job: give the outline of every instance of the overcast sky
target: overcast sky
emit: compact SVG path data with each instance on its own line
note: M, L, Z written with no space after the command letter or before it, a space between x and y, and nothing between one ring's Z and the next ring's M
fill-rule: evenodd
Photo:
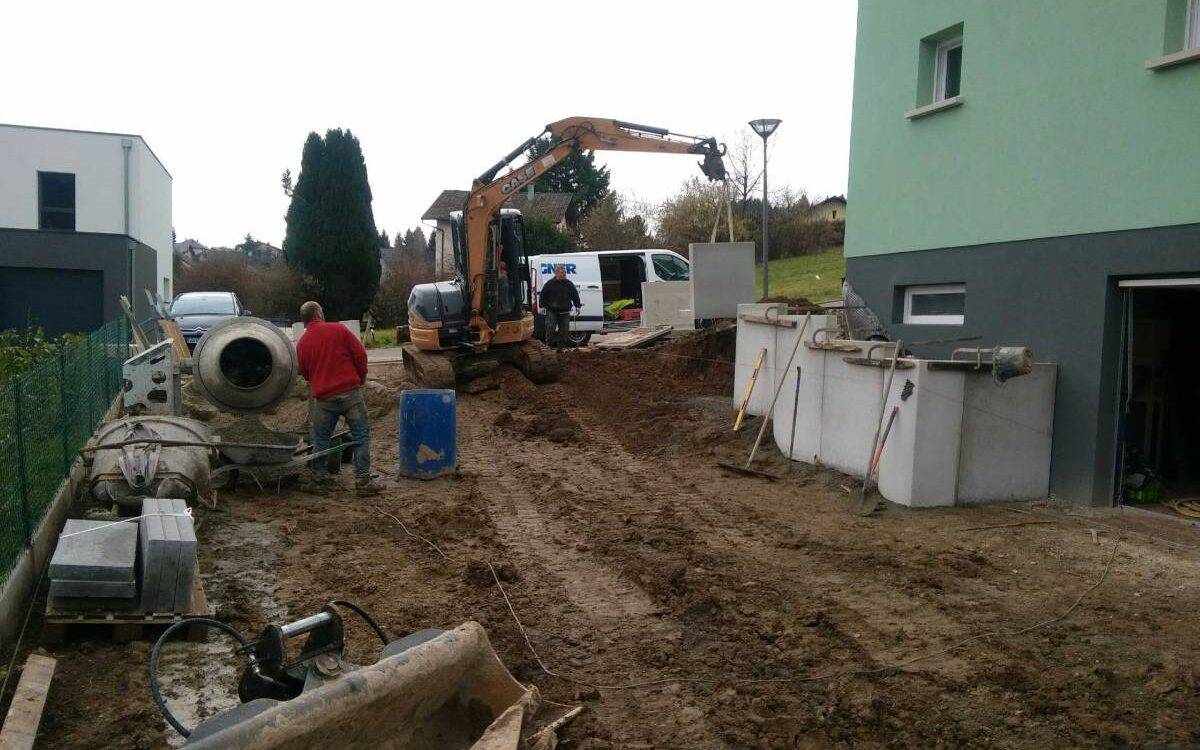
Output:
M0 122L142 134L174 177L174 222L179 238L192 237L211 245L235 245L247 232L277 245L282 241L287 200L278 183L283 169L297 170L306 133L339 126L351 129L363 144L373 194L376 225L392 233L418 224L420 216L442 188L468 188L472 178L547 123L571 115L609 117L729 140L753 117L780 117L784 122L772 139L771 186L789 184L821 197L846 191L856 2L851 0L705 4L662 0L590 2L470 2L322 3L209 2L184 4L158 2L10 3L0 26ZM659 201L698 171L694 157L598 153L598 160L611 166L613 188L642 200Z

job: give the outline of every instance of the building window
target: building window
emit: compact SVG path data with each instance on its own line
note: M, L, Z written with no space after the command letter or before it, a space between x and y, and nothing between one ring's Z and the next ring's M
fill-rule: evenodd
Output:
M75 208L75 175L70 173L46 172L38 172L39 229L75 231L76 227Z
M937 44L933 88L933 102L941 102L958 96L960 92L963 41L962 36L943 41Z
M966 289L965 284L951 284L923 285L905 287L903 320L904 324L933 325L963 325L965 318L965 301Z

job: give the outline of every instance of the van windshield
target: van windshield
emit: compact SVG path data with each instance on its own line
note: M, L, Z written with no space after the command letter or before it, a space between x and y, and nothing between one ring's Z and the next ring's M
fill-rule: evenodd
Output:
M666 281L690 281L690 266L688 262L676 256L662 253L652 255L653 266L658 277Z

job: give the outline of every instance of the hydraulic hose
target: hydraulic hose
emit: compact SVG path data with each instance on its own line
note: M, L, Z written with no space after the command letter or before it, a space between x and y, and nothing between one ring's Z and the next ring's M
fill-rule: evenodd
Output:
M382 644L386 647L390 641L383 629L379 626L367 612L357 605L352 602L344 600L333 600L331 604L348 608L355 613L367 623L379 638Z
M173 632L185 626L196 624L204 624L222 631L235 639L243 650L250 646L249 642L232 626L214 619L202 617L186 618L173 624L166 629L153 646L150 653L149 668L149 685L154 702L169 724L185 738L190 736L191 730L184 727L166 705L161 693L158 678L158 663L162 647Z

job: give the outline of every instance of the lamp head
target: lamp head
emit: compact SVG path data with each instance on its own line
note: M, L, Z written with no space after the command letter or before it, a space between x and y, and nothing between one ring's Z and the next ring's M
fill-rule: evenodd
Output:
M749 121L749 125L754 129L754 131L765 140L774 132L781 122L781 119L767 118Z

